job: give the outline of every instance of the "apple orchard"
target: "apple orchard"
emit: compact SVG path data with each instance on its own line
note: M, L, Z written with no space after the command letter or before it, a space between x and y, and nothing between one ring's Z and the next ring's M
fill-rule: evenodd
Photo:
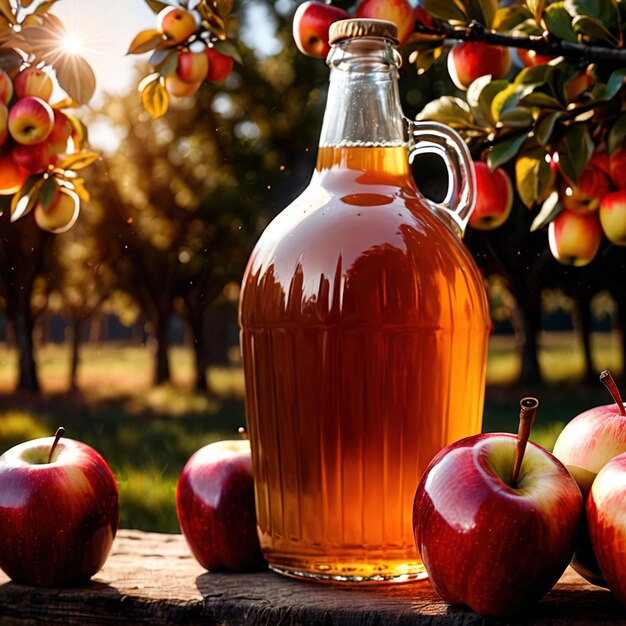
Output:
M155 17L128 44L128 53L139 57L138 93L117 101L110 97L95 115L105 115L125 136L119 153L101 158L88 147L85 119L78 107L89 101L95 85L93 72L81 57L59 52L59 43L67 34L49 3L20 2L11 11L0 7L0 86L2 135L0 181L5 207L1 219L2 305L20 352L19 387L38 389L32 334L35 321L48 302L71 321L78 335L89 318L104 310L130 320L142 316L155 343L154 382L170 380L167 329L173 315L181 316L194 339L197 388L206 387L208 333L201 320L239 280L252 245L267 219L283 208L310 174L328 73L324 63L329 23L348 16L378 17L398 23L403 60L400 85L407 115L447 123L463 136L475 161L479 200L465 240L488 280L494 316L510 317L521 339L522 381L541 380L536 338L543 315L542 291L557 288L573 298L574 318L580 321L588 374L593 370L589 340L591 297L606 289L616 303L618 321L626 324L626 295L619 287L626 276L626 175L623 30L626 17L623 1L516 1L371 0L300 3L257 3L269 12L282 52L261 57L237 31L238 18L250 30L252 17L228 0L181 3L146 0ZM436 163L416 164L414 173L425 194L436 197L446 183ZM81 265L69 259L69 250L47 234L68 230L63 237L74 242ZM179 137L194 158L171 154L173 143L160 145L160 137ZM50 102L50 81L68 95ZM13 261L26 252L37 261L26 267ZM141 172L157 168L159 176L146 178ZM88 262L100 268L97 276L85 269ZM89 291L75 288L89 277ZM295 43L313 59L295 52Z

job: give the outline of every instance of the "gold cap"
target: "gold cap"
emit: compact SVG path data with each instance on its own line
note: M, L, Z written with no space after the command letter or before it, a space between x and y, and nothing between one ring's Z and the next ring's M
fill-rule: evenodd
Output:
M352 18L350 19L342 20L332 23L329 30L329 43L332 45L340 41L354 38L371 37L378 37L388 39L397 45L399 43L397 25L393 22L385 20L362 18Z

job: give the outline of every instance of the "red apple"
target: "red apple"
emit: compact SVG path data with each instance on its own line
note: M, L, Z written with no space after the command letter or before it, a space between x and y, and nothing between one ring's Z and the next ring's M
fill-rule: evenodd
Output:
M19 190L28 177L28 172L19 167L13 160L11 153L5 146L0 151L0 195L11 195Z
M590 166L597 168L601 171L607 176L610 177L611 174L610 169L610 159L608 153L599 151L593 152L593 154L589 162Z
M576 481L585 498L588 494L597 475L610 459L626 451L626 411L618 390L609 372L605 370L599 377L610 391L615 401L613 404L596 407L579 414L567 424L558 437L553 450L554 455L562 461ZM605 584L588 539L584 532L572 564L577 572L594 584Z
M116 481L105 460L92 448L80 442L69 439L59 439L63 429L59 429L55 438L49 437L26 442L10 449L0 456L0 568L15 581L32 585L51 586L83 583L103 567L117 530L119 515L119 502Z
M484 161L479 161L474 163L477 184L476 193L477 201L474 209L469 219L469 225L475 229L484 230L492 230L502 225L507 219L511 211L513 200L513 187L509 176L503 169L495 168L492 172Z
M197 23L192 13L182 8L171 6L161 10L157 16L157 30L166 35L168 42L172 44L178 44L187 40L197 29Z
M8 124L9 131L14 140L24 145L30 145L45 141L51 133L54 125L54 112L48 103L39 98L32 96L27 96L16 101L10 109Z
M0 100L3 104L8 105L12 98L14 93L14 88L13 83L10 77L4 70L0 69Z
M176 97L183 97L190 96L196 93L200 86L202 81L199 81L195 83L187 83L182 81L175 73L165 78L166 87L170 94Z
M253 475L249 440L235 441L220 441L203 447L190 458L182 471L177 488L177 511L181 529L192 552L201 565L211 571L226 569L236 571L258 569L263 563L256 527Z
M602 231L598 216L594 213L580 213L564 209L549 225L549 244L552 254L559 262L567 265L582 266L586 265L592 261L598 251L602 238Z
M611 179L615 187L619 189L626 189L626 149L622 148L616 151L610 156L609 163L610 173Z
M553 56L540 54L533 50L527 50L519 47L516 51L519 59L525 66L530 67L538 65L542 65L546 64L554 58Z
M458 42L451 49L448 55L448 70L453 83L460 89L466 90L474 80L483 75L491 75L494 80L502 78L507 74L511 66L511 57L508 48L501 46L493 46L478 42Z
M329 40L329 29L331 24L350 17L346 11L337 7L313 0L305 2L299 5L294 15L293 22L293 36L298 49L303 53L309 56L325 58L330 50Z
M213 82L220 82L226 79L232 69L234 64L234 60L231 56L220 53L219 51L212 47L207 47L205 53L208 59L208 70L206 73L206 80Z
M34 219L38 226L42 229L56 234L60 234L69 230L74 224L78 217L80 209L80 201L76 193L71 190L64 187L59 187L50 205L46 210L40 202L35 206L34 213Z
M586 504L587 520L593 551L609 588L620 602L626 606L626 453L622 453L606 463L593 482Z
M9 111L6 105L0 102L0 145L4 144L8 136L8 123Z
M518 437L501 433L476 435L461 440L446 447L435 456L421 479L416 493L413 518L417 547L435 591L446 601L455 605L465 605L485 616L509 615L539 600L556 583L571 559L582 515L582 496L574 480L561 462L540 446L526 443L530 426L523 417ZM536 409L537 401L526 397L524 411Z
M54 109L54 123L53 128L47 140L50 145L51 152L55 154L64 153L68 151L68 143L74 131L74 128L67 115L61 111Z
M356 9L355 17L360 18L369 18L385 20L393 22L397 25L398 31L399 47L402 47L407 41L413 31L415 24L415 12L411 5L405 0L361 0Z
M581 173L577 185L570 185L566 186L562 195L563 203L564 207L569 210L584 213L597 211L603 198L611 192L611 185L608 177L601 169L592 165L588 165Z
M184 83L197 83L204 80L209 70L209 57L203 52L199 52L183 51L179 53L176 74Z
M607 238L615 245L626 246L626 189L621 189L605 196L601 203L599 216L602 229Z
M35 174L44 172L52 162L54 154L48 141L30 145L14 144L11 151L12 157L14 162L30 174Z
M14 80L15 94L17 98L24 98L28 96L34 96L48 102L53 92L53 82L49 74L38 68L28 67L18 73Z

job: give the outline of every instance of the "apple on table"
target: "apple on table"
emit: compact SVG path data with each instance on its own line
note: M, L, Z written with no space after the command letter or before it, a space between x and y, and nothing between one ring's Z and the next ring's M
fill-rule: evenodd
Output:
M194 454L185 465L178 482L176 495L177 511L181 530L194 556L203 567L211 572L220 570L243 571L259 569L264 563L257 534L250 442L246 439L218 441L203 447Z
M15 582L41 586L58 586L85 582L103 567L117 530L119 519L119 499L116 481L107 463L97 451L83 443L69 439L61 439L64 430L60 427L55 436L29 441L13 447L0 456L0 568Z
M421 479L415 496L413 520L417 547L434 589L444 600L454 605L465 605L485 616L511 615L537 601L550 590L565 570L573 554L582 516L582 495L576 483L562 463L546 450L527 441L538 404L536 398L526 398L521 401L520 426L517 437L500 433L474 435L447 446L435 456Z

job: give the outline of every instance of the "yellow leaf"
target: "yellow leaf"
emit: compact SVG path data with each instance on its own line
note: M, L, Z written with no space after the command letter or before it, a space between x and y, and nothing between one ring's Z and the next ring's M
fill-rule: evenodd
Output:
M18 22L12 8L9 0L0 0L0 15L4 17L8 22L14 25Z
M95 151L82 151L73 154L67 155L61 163L57 165L58 168L64 170L80 170L90 165L100 158L100 153Z
M226 39L227 34L225 21L217 12L210 2L205 1L207 0L203 0L197 5L196 9L201 16L203 25L213 34L217 37L222 40Z
M14 194L11 203L11 221L13 222L28 214L34 207L37 203L39 198L39 191L43 184L45 179L41 176L34 175L28 178L22 186L20 190Z
M60 110L68 108L79 108L81 105L71 98L67 97L53 104L51 102L51 106L53 109Z
M85 180L82 178L78 178L74 180L73 179L72 184L74 190L81 200L88 202L91 198L90 194L85 186Z
M229 15L232 10L233 6L233 0L216 0L216 5L218 13L223 17Z
M167 111L169 104L169 95L160 78L149 83L143 88L141 96L143 105L146 111L155 119L163 115Z
M55 70L59 84L66 93L73 99L81 104L87 104L93 95L96 87L96 78L92 68L84 58L78 55L68 55L59 56L51 63Z
M154 29L150 29L142 31L135 36L128 49L127 54L139 54L147 52L155 48L164 41L164 34Z
M46 14L58 0L48 0L38 5L33 14L41 16Z

